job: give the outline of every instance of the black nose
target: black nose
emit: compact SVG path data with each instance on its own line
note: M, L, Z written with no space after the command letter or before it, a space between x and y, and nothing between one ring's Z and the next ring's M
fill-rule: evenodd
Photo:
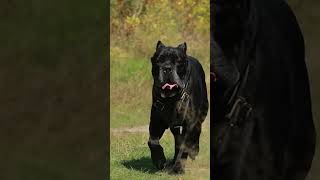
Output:
M164 74L169 73L171 72L171 67L164 67L163 69L163 73L166 73Z

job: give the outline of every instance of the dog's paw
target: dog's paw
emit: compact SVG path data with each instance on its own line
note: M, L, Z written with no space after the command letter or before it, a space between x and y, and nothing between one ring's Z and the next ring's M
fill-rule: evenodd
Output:
M161 152L156 154L152 154L152 157L153 163L159 171L160 170L161 170L165 168L166 160L166 159L162 151Z
M166 166L166 160L164 159L160 159L156 162L154 162L154 164L158 170L161 170L165 168Z
M159 145L154 145L150 143L148 143L149 147L151 151L151 158L154 165L158 170L162 170L165 166L166 160L163 150L163 148Z
M184 168L177 166L173 166L171 170L170 169L169 174L173 175L184 174L185 172Z
M167 170L171 170L171 169L175 163L175 160L169 160L171 161L167 161L165 164L165 169Z
M169 174L175 175L180 174L184 174L185 172L183 163L179 162L176 163L172 165L170 171L169 169Z
M196 157L199 153L199 145L193 145L188 154L191 159L194 160L195 160Z

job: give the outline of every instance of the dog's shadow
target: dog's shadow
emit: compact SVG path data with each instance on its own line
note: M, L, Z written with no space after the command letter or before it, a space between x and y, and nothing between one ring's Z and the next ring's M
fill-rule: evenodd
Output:
M138 159L126 160L121 161L121 164L127 168L133 170L131 169L138 171L146 173L154 174L155 173L159 171L153 166L152 161L150 157L142 157Z

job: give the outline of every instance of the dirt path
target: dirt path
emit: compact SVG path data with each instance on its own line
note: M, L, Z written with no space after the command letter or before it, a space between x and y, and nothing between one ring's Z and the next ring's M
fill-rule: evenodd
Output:
M139 126L133 127L128 127L114 128L110 128L110 132L113 133L148 133L149 129L148 130L149 126L150 125L143 125ZM209 124L208 119L210 118L207 118L203 124L203 127L208 125ZM207 131L207 128L203 128L204 131Z
M111 130L111 133L144 133L148 132L148 129L149 125L144 125L142 126L131 127L129 128L130 127L117 128L113 128L109 129Z

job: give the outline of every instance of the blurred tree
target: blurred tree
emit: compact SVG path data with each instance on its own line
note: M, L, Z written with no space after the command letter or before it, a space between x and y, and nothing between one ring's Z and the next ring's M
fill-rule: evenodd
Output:
M203 43L209 40L209 1L201 0L178 0L174 1L166 0L111 0L111 47L114 48L121 49L125 52L135 51L131 52L138 56L145 56L152 52L155 42L160 39L168 43L175 43L183 41L192 42L200 49L206 49L208 45Z

